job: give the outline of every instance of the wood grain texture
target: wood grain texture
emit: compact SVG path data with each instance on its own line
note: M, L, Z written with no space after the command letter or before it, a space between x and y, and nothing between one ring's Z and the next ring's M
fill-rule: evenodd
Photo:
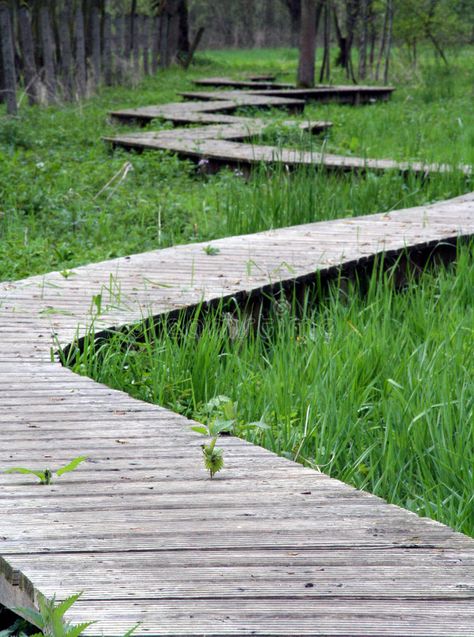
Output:
M0 473L0 604L36 604L38 592L63 598L82 589L85 593L69 614L71 621L98 620L86 633L91 636L118 637L140 620L136 635L251 635L426 636L472 636L474 623L474 541L438 523L428 520L232 436L224 438L226 469L211 482L201 466L201 438L189 429L190 421L159 406L144 403L63 368L49 353L85 334L92 323L98 330L128 324L198 303L274 289L274 285L310 280L315 272L359 262L383 251L394 255L407 248L441 244L474 234L474 197L473 193L450 201L388 213L311 224L213 241L220 253L208 256L202 244L179 246L76 268L67 280L58 272L0 285L0 469L26 464L39 468L60 466L78 454L89 457L74 473L64 475L49 487L37 485L26 476ZM92 295L102 293L103 313L95 316Z

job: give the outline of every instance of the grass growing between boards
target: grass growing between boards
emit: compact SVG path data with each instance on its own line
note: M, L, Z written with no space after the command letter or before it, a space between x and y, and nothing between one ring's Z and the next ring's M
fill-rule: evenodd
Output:
M214 52L199 55L195 67L187 74L177 68L164 71L134 87L130 86L103 89L100 94L80 104L33 108L22 102L19 118L8 119L0 112L0 280L17 279L33 274L73 268L81 264L177 244L325 219L384 211L452 197L472 189L472 182L458 175L406 180L396 175L333 176L302 170L288 177L282 170L256 172L248 182L228 171L208 177L197 174L193 165L162 152L146 152L140 155L119 150L111 153L100 138L133 129L108 122L107 111L179 100L178 91L192 89L191 78L228 73L275 71L284 79L294 76L297 58L294 51L279 49L265 51ZM472 97L466 87L472 86L474 75L473 53L468 48L454 60L448 76L426 58L417 75L401 74L402 53L395 53L397 91L390 102L359 107L331 105L309 105L301 118L332 119L335 127L325 136L303 141L316 150L377 157L472 162L474 119ZM269 135L274 143L303 143L295 134L273 128ZM282 112L264 113L270 123L282 118ZM150 131L170 126L156 121L149 126Z
M96 349L89 347L75 363L74 370L150 402L155 402L205 423L215 416L224 395L230 402L235 433L274 451L423 515L431 517L474 536L474 402L472 382L474 354L472 290L474 286L473 245L460 248L456 263L435 271L425 271L418 282L409 277L401 292L396 289L394 276L375 272L364 295L356 283L350 283L345 294L334 283L323 302L314 303L314 292L308 292L297 313L295 303L275 300L269 317L261 318L257 329L244 315L238 323L223 310L204 317L198 310L190 322L163 323L154 334L117 334Z

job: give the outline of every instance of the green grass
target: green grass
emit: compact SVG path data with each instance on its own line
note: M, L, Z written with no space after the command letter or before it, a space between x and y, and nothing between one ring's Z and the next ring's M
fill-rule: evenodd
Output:
M474 251L472 246L460 248L455 264L436 271L426 271L419 281L409 275L401 292L396 288L394 275L376 269L364 294L357 283L351 283L344 294L337 283L332 285L327 296L315 304L315 293L308 291L302 306L276 299L268 316L250 321L243 311L237 324L224 307L207 316L197 311L189 323L182 317L175 323L159 323L156 330L145 331L139 326L129 333L116 334L96 350L91 344L75 362L73 369L149 402L154 402L206 423L216 414L215 397L226 396L231 401L236 433L256 443L425 516L429 516L474 536L474 401L472 381L474 370L474 310L471 299L474 286ZM257 421L265 424L258 427L248 425Z
M42 272L67 269L89 262L180 243L211 240L216 237L329 218L370 213L419 204L460 194L472 188L470 181L456 175L407 181L395 175L359 177L349 176L332 177L302 170L289 177L279 171L257 171L248 183L227 170L210 177L197 176L192 165L164 153L148 152L138 156L119 150L111 154L99 138L124 129L107 121L108 110L177 100L177 91L191 88L190 79L214 74L275 71L284 79L295 78L296 52L282 49L273 51L217 52L202 54L189 74L174 68L142 82L139 86L107 89L85 103L32 109L23 102L18 119L7 119L0 110L0 280L17 279ZM473 51L467 49L454 58L452 70L445 71L426 60L418 73L410 75L403 70L401 53L394 62L395 82L400 85L391 103L355 108L333 105L307 107L304 117L332 119L335 127L324 137L310 141L314 149L379 157L474 162L474 111L468 89L474 78ZM272 131L276 143L302 143L293 135ZM124 179L120 177L127 161L133 166ZM155 121L150 128L157 129L163 125ZM335 82L344 79L336 74ZM113 183L103 190L115 175Z

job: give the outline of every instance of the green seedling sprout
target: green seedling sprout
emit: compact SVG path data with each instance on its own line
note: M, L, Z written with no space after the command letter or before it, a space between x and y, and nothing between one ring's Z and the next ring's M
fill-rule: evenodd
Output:
M18 473L28 475L33 475L37 477L42 485L48 485L52 484L53 475L59 477L64 474L73 471L83 462L87 459L87 456L78 456L66 465L56 470L52 470L48 468L42 470L34 470L22 467L14 467L5 471L5 473Z

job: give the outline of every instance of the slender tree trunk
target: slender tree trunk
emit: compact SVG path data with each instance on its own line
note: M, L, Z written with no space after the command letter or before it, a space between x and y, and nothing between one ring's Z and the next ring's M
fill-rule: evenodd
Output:
M151 51L151 72L154 76L158 69L158 65L160 46L160 39L161 25L160 27L161 18L158 16L153 16L152 29L151 36L152 40Z
M135 23L136 19L136 12L137 2L136 0L132 0L131 5L127 28L128 28L128 49L126 53L127 59L130 59L131 54L132 55L135 48L135 33L136 27Z
M143 74L146 76L150 74L149 53L149 20L148 16L141 16L141 37L142 47L143 69Z
M53 101L56 97L56 92L57 88L56 83L54 58L55 60L55 48L53 38L50 15L49 9L47 5L41 4L39 9L39 13L41 40L43 58L44 80L48 97L48 101Z
M107 86L113 85L113 66L112 43L112 20L109 13L105 13L103 20L103 48L102 65L104 81Z
M140 16L135 15L132 19L133 29L132 49L133 69L134 79L137 80L140 74L140 50L141 46L140 29L141 23Z
M39 100L40 91L34 53L34 44L31 23L31 18L29 8L25 5L21 5L18 10L18 17L19 35L23 66L24 80L26 93L30 104L36 104Z
M124 55L125 47L124 41L125 39L125 20L124 16L119 16L114 19L115 27L114 50L113 56L114 76L119 83L123 77Z
M371 7L369 19L370 25L369 29L370 39L369 60L370 74L372 80L373 78L374 71L375 49L377 35L375 25L375 16L372 5L370 5Z
M169 20L169 16L165 11L160 17L160 68L164 69L169 66L168 41Z
M3 84L1 88L7 108L8 115L17 115L16 89L16 78L15 59L13 37L11 17L9 6L6 2L0 2L0 27L2 68Z
M390 0L387 0L384 16L383 24L382 29L380 47L376 65L375 78L378 82L380 75L380 68L383 57L385 52L387 36L388 21L388 17L389 10L388 5Z
M180 28L180 20L179 7L182 0L168 0L167 4L170 17L169 16L168 33L168 41L167 45L168 53L168 65L174 61L179 50Z
M387 84L388 82L389 70L389 66L391 51L392 40L393 20L393 0L388 0L388 5L387 9L388 13L388 30L387 37L386 52L384 72L384 83Z
M299 61L297 77L297 85L301 87L314 87L315 54L316 36L316 0L302 0L301 9L300 49L299 50Z
M369 1L369 0L361 0L361 25L360 32L359 55L359 79L366 79L367 69L367 52L368 30Z
M330 0L325 0L324 5L324 48L323 59L321 67L319 81L322 82L325 80L330 82L330 39L331 17L331 11Z
M93 82L96 86L100 84L101 78L101 45L100 12L96 2L95 1L91 9L91 27L90 31L92 40L91 45L92 68Z
M85 97L86 92L87 81L86 66L85 39L84 26L84 19L81 6L78 6L75 16L75 46L76 68L76 81L77 91L79 98Z
M71 11L72 7L70 2L66 2L64 7L60 15L59 42L61 61L61 73L64 90L65 99L71 100L73 96L73 62L71 36Z

